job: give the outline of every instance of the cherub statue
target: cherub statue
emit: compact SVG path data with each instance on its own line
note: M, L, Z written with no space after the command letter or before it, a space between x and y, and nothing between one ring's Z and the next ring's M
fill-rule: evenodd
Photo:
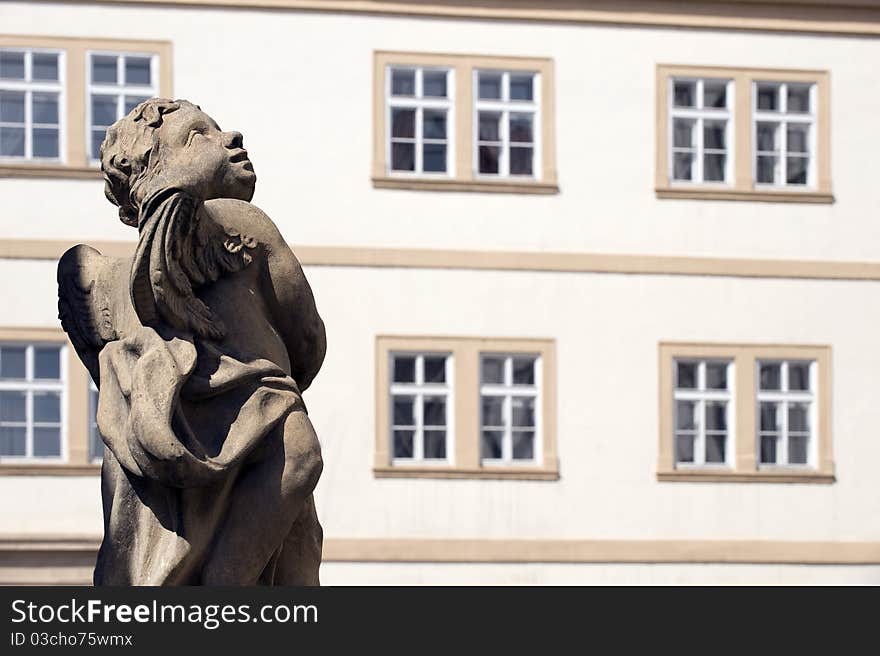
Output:
M186 101L154 98L143 102L110 128L100 150L106 197L119 208L120 219L140 232L134 258L110 258L83 244L67 250L58 264L59 314L63 327L99 389L97 424L105 445L102 480L105 531L94 574L95 585L254 584L317 585L323 538L312 495L322 469L321 449L301 396L318 372L325 354L325 330L301 266L272 221L250 202L257 181L239 132L224 132L199 107Z

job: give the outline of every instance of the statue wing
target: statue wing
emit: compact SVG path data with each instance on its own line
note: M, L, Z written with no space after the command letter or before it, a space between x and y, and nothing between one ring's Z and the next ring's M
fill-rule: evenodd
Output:
M57 276L59 319L78 355L97 385L100 380L98 354L105 344L117 338L106 293L100 283L101 274L108 266L112 259L102 255L95 249L85 245L78 245L66 251L59 260Z

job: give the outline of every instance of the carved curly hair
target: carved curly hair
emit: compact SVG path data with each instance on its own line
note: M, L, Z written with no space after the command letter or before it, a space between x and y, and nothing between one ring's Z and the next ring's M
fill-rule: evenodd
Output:
M186 106L199 108L186 100L173 100L161 98L151 98L140 103L125 116L110 127L100 149L101 168L105 179L105 196L110 202L119 207L119 219L127 225L137 227L141 200L139 190L155 171L155 165L151 160L159 145L159 128L163 122L163 116Z

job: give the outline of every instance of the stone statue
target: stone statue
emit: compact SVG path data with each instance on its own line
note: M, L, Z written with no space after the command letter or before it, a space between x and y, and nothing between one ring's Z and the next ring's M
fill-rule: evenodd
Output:
M85 244L69 249L58 262L59 314L63 327L99 389L97 424L106 446L102 470L104 534L94 574L95 585L205 585L228 584L317 585L323 538L312 495L322 469L321 450L301 396L318 372L326 352L324 326L301 266L272 221L250 202L257 181L239 132L224 132L199 107L186 101L154 98L143 102L110 128L100 150L106 197L119 208L120 220L140 231L135 256L125 259L106 257Z

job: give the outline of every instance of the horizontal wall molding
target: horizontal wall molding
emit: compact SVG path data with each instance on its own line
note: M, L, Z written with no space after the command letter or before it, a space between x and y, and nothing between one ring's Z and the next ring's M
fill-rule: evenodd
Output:
M323 562L454 563L637 563L831 565L880 565L880 542L713 540L577 540L417 539L329 538L324 540ZM0 536L0 571L14 561L51 564L67 556L81 564L84 559L94 558L100 543L97 537L46 537Z
M99 4L171 7L194 7L254 10L288 10L401 16L530 21L557 23L636 25L680 28L874 35L880 35L880 3L875 0L846 0L840 3L821 3L815 0L750 0L735 2L724 0L704 0L685 3L659 0L640 0L573 2L569 0L497 0L478 0L471 2L456 0L98 0ZM96 4L96 0L57 0L66 4Z
M308 266L493 270L555 272L737 277L880 281L880 262L768 259L615 254L456 250L352 247L310 246L292 246L301 264ZM72 240L38 240L0 239L0 259L36 259L57 260L64 251L77 243ZM104 255L123 257L134 254L135 242L86 240Z

